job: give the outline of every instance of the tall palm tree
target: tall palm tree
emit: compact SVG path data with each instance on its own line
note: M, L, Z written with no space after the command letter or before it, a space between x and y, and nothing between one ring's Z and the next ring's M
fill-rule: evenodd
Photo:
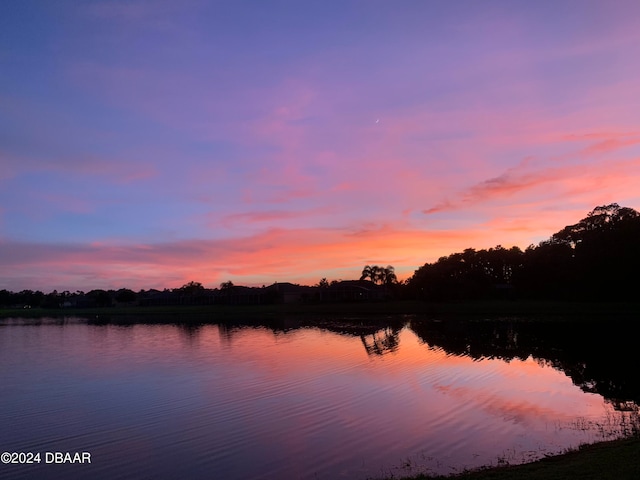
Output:
M370 266L371 265L366 265L363 270L361 275L360 280L364 280L368 278L375 284L391 284L397 282L397 278L394 271L394 267L390 265L384 268L376 265Z
M380 267L367 265L363 268L360 280L365 280L368 278L370 278L372 282L375 282L376 274L376 270Z
M386 268L381 268L380 279L382 284L387 285L397 283L397 277L395 273L394 267L389 264Z

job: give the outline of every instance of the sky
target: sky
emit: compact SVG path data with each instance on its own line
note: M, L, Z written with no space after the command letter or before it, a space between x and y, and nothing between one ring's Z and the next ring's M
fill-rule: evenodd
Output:
M186 0L73 1L6 0L0 3L0 289L66 290L175 288L193 280L213 289L225 281L252 287L287 281L311 285L322 279L357 279L365 265L393 265L399 278L404 280L422 265L466 248L519 247L523 249L580 220L596 206L614 203L640 210L640 1L467 1L463 0L383 1L220 1Z

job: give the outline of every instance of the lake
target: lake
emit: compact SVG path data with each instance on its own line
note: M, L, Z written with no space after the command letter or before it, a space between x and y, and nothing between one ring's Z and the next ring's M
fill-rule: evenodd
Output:
M577 352L560 354L553 358L542 350L566 352L554 344L563 334L554 334L551 345L535 337L535 332L519 332L519 322L475 322L471 330L454 322L398 317L383 319L325 319L315 322L292 319L267 322L205 323L116 323L78 318L0 319L0 451L41 453L41 463L0 465L0 478L90 478L361 479L426 472L447 474L483 465L529 461L585 443L617 437L627 433L637 415L636 403L618 392L613 400L600 393L597 384L613 388L623 381L600 380L603 372ZM74 464L44 463L46 452L88 452L92 463Z

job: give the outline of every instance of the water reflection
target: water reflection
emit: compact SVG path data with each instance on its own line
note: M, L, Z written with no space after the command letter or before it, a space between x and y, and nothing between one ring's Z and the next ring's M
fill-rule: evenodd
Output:
M399 334L401 330L399 327L385 327L374 332L368 335L360 335L360 338L368 355L381 355L394 352L398 349L399 343Z
M315 328L350 336L358 336L368 355L381 355L395 352L399 347L399 332L407 324L426 345L443 347L448 353L477 359L494 358L505 360L534 358L564 372L584 391L598 393L622 410L629 409L627 402L640 403L640 377L628 374L628 367L634 365L637 343L627 320L588 318L568 320L564 318L534 318L520 317L489 319L485 318L417 318L413 316L389 316L354 318L315 318L285 317L240 321L212 322L205 317L197 319L172 317L152 317L145 320L151 324L166 323L178 326L191 342L203 325L216 324L221 337L230 343L234 335L249 328L265 328L277 335L305 328ZM87 320L91 324L116 324L124 326L144 323L140 317L98 317ZM81 319L29 319L35 324L50 323L63 324Z
M102 478L141 476L159 478L348 478L353 479L427 471L445 473L506 459L511 462L525 461L583 443L622 434L633 428L637 411L632 380L596 365L591 326L532 325L518 320L497 322L370 317L366 318L290 318L218 324L199 319L187 323L168 319L143 323L122 319L78 319L0 322L0 368L3 391L0 443L5 450L91 451L96 461L81 474ZM54 478L78 476L77 465L52 469L44 465L31 469L8 466L0 476ZM603 398L601 392L615 392L617 396ZM618 362L627 354L616 353Z
M568 320L564 319L525 319L521 318L489 320L485 319L463 319L452 319L422 320L412 322L411 328L425 344L441 347L453 354L468 356L475 359L496 358L508 361L533 357L543 364L559 369L571 378L576 385L586 392L597 393L609 400L617 409L628 410L630 404L640 403L640 378L629 373L632 366L636 364L637 341L627 322L589 318Z

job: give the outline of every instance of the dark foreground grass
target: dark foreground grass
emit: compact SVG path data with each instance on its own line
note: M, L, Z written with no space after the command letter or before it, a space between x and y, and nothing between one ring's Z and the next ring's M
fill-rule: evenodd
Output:
M586 479L611 480L640 479L640 437L630 438L583 446L576 450L560 455L546 458L532 463L514 466L503 466L480 469L451 476L429 476L421 475L413 477L407 477L402 480L430 480L434 479L463 480L542 480Z
M155 306L151 307L129 306L119 306L103 308L63 309L43 309L39 308L23 309L0 309L0 318L15 317L25 317L32 318L41 317L84 316L92 318L99 316L138 315L146 317L156 315L174 315L186 318L190 315L205 317L210 321L249 318L270 318L286 315L342 315L346 316L359 315L397 315L408 314L432 316L449 315L490 315L545 315L539 319L556 319L560 315L566 319L577 318L587 315L637 316L640 306L639 302L570 302L497 300L495 301L475 301L443 303L430 303L418 301L400 301L348 303L305 304L253 305L239 306L221 305L199 306Z

